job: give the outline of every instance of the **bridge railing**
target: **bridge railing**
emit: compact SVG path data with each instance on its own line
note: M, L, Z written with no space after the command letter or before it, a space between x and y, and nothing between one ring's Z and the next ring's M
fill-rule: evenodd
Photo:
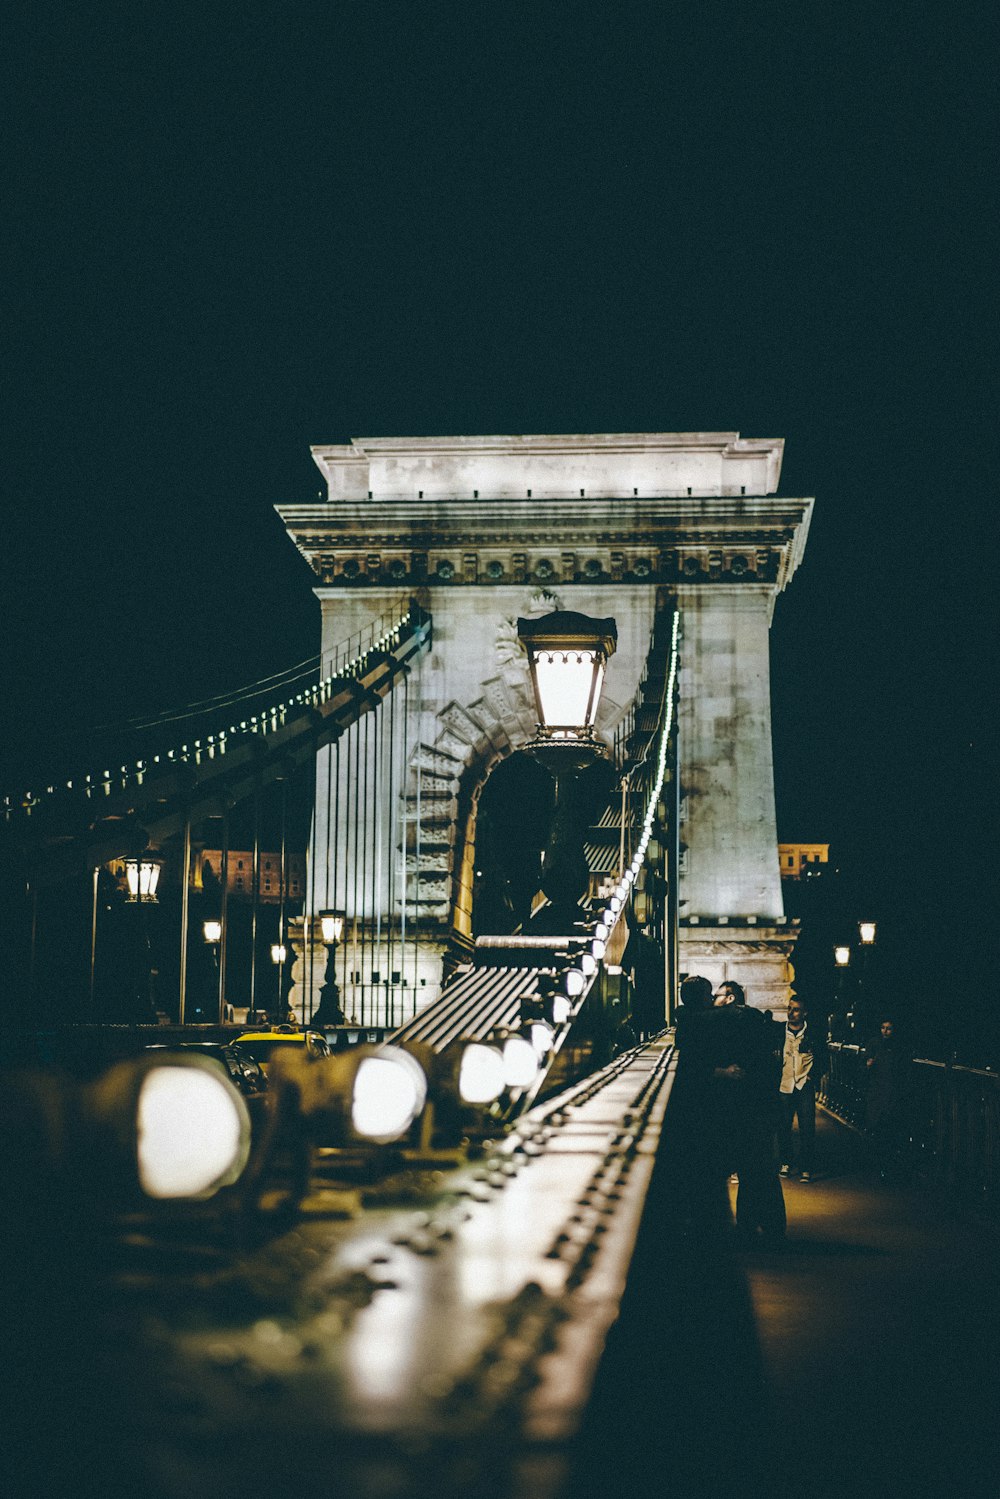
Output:
M1000 1075L994 1071L918 1057L910 1064L902 1104L901 1127L906 1153L904 1164L926 1181L965 1202L1000 1214ZM830 1109L850 1124L865 1129L867 1051L858 1045L830 1042L829 1051L830 1065L821 1096Z
M97 769L91 759L75 775L54 779L33 788L0 797L0 825L12 826L42 811L58 817L60 806L80 801L98 804L180 766L198 767L251 736L264 736L286 727L289 721L330 701L339 684L360 677L376 652L392 650L425 614L413 602L405 613L382 617L320 657L311 658L285 672L230 693L145 719L128 721L96 731L110 739L104 750L112 768ZM83 754L93 753L85 735Z

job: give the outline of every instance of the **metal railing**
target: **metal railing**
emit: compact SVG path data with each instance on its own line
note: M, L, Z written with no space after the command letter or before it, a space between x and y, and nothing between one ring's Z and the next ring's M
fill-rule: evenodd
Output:
M1000 1213L1000 1075L994 1071L918 1057L910 1063L901 1105L900 1131L904 1152L903 1165L919 1178L969 1204ZM829 1071L823 1081L822 1100L833 1113L855 1127L865 1129L867 1052L858 1045L830 1042Z

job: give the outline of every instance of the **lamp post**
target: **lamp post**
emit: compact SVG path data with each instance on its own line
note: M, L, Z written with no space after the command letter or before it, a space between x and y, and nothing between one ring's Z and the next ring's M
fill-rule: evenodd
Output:
M574 785L581 772L603 752L594 731L607 660L616 650L617 632L614 618L597 619L572 611L556 611L540 618L518 619L518 638L526 652L539 722L535 736L526 748L551 772L555 785L555 803L548 845L543 856L541 887L551 904L537 913L541 923L552 929L570 931L583 914L579 902L586 889L587 868L583 853L584 824L575 805Z
M283 941L278 941L270 945L270 953L271 959L277 971L277 1017L279 1021L284 1021L285 1011L283 990L284 969L287 958L287 947Z
M867 1033L873 1019L869 1012L870 1001L869 984L869 970L871 963L870 953L874 949L876 941L876 923L872 921L859 921L858 927L861 951L861 971L860 982L862 1019Z
M141 1022L149 1022L155 1018L150 986L149 940L142 907L158 904L157 889L163 862L162 858L155 850L148 849L139 854L123 859L126 884L126 904L136 905L136 964L135 997L137 1009L142 1008Z
M128 903L147 904L158 904L157 889L163 860L155 851L148 850L140 855L124 859Z
M319 1004L311 1019L312 1023L321 1026L334 1026L344 1024L346 1019L340 1000L335 968L337 947L342 938L345 921L344 914L336 910L329 909L319 912L322 939L327 951L327 958Z
M834 960L837 972L836 997L837 1009L843 1011L844 975L850 964L851 951L849 945L839 944L834 947ZM845 1014L845 1028L852 1033L855 1025L853 1009Z
M219 957L219 947L221 942L223 930L223 922L217 918L208 918L203 921L203 937L205 942L210 948L212 960L212 969L215 979L215 987L218 999L218 1020L221 1024L223 1017L223 996L221 990L221 977Z

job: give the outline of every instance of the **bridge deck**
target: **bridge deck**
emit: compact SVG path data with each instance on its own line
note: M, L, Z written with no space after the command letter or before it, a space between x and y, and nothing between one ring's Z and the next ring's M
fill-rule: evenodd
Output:
M882 1185L859 1136L830 1118L820 1116L817 1181L785 1184L789 1234L782 1250L739 1252L730 1241L707 1245L646 1233L631 1276L630 1297L607 1360L572 1499L618 1491L638 1495L902 1495L995 1496L1000 1490L996 1427L1000 1384L1000 1243L995 1229L961 1216L920 1188Z
M952 1499L997 1495L996 1410L1000 1370L1000 1296L996 1234L915 1189L882 1187L856 1134L822 1118L817 1182L787 1185L789 1232L782 1251L739 1251L729 1234L686 1236L674 1213L667 1151L652 1155L668 1091L662 1046L652 1045L609 1069L606 1079L522 1128L522 1161L425 1169L401 1195L358 1215L350 1192L320 1186L305 1217L282 1236L248 1244L234 1258L223 1240L147 1240L137 1226L112 1249L71 1241L72 1213L24 1252L9 1244L4 1310L17 1373L0 1398L14 1443L11 1494L147 1495L149 1499L260 1499L278 1493L381 1499L627 1499L703 1496L944 1495ZM613 1314L626 1264L628 1281L579 1433L570 1416L596 1343Z

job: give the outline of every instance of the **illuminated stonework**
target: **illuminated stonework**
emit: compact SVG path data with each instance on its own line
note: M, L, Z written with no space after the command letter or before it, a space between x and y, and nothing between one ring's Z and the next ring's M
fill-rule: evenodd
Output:
M636 695L657 605L673 599L682 614L680 729L683 857L680 887L682 917L731 918L725 944L755 942L751 1000L782 1004L790 975L777 851L770 724L768 632L776 597L791 579L804 551L813 501L776 497L784 442L723 433L362 439L311 450L328 488L326 500L276 507L295 544L313 570L323 613L324 653L416 595L434 615L434 644L406 735L432 789L420 816L434 820L420 886L428 940L443 945L470 932L468 876L479 791L493 763L530 737L534 720L523 665L497 656L507 628L532 594L557 593L561 607L617 620L618 650L608 666L599 730L609 735ZM682 931L681 967L708 957L687 926ZM771 930L763 952L748 917ZM317 807L325 802L324 761L320 762ZM331 888L322 898L339 907L343 893Z

